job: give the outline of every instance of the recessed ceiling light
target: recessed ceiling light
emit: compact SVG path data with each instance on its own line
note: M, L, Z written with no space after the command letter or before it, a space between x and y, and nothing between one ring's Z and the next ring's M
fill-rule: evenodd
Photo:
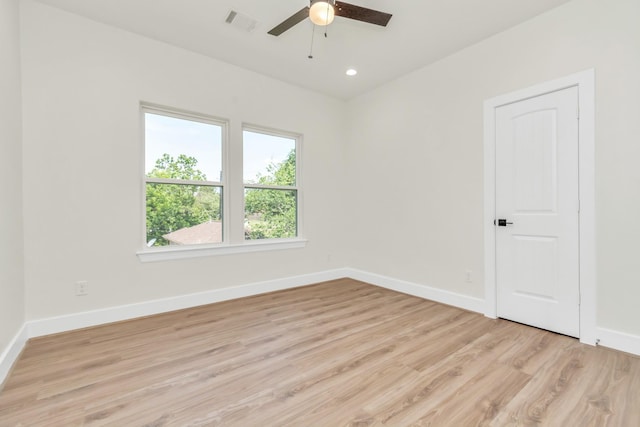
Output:
M346 70L346 75L349 76L355 76L357 74L357 70L353 68L350 68Z

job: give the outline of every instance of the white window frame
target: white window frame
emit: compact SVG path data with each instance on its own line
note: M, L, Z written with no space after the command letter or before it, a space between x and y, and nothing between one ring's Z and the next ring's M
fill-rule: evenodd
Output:
M141 154L141 228L141 249L136 252L140 262L152 262L208 256L301 248L306 246L306 239L302 238L302 224L301 147L302 135L254 125L240 125L237 133L232 133L230 121L225 119L179 109L144 102L140 104ZM242 152L243 143L241 132L245 130L296 139L296 187L282 187L282 189L297 191L297 234L296 238L245 240L237 241L233 239L232 228L244 229L244 185L242 173L234 174L230 173L230 165L243 165ZM223 243L176 246L146 247L146 184L151 182L177 184L199 184L221 187L222 201ZM145 172L145 113L149 113L215 125L222 127L222 176L220 181L194 181L148 178ZM242 215L237 218L230 218L232 200L240 198ZM229 134L240 134L239 140L231 141ZM239 176L239 182L233 182L231 176ZM230 152L240 157L231 160ZM259 186L271 188L271 186Z
M295 141L296 164L295 179L295 186L284 186L253 184L245 184L243 176L243 197L242 212L245 213L245 200L244 193L246 189L258 189L296 191L296 236L292 238L276 238L268 239L244 240L249 244L260 242L277 242L297 240L301 239L303 227L302 220L303 216L301 212L303 204L302 202L301 167L301 157L302 135L296 133L278 130L262 126L245 123L242 127L242 135L246 131L277 137L291 139ZM243 145L244 150L244 140Z

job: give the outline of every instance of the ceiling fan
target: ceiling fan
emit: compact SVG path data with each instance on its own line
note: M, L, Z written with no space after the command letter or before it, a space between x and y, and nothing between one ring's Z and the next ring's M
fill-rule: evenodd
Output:
M288 18L267 33L274 36L280 35L308 17L314 24L323 26L328 25L332 22L335 16L339 16L386 27L392 15L390 14L335 0L310 0L310 6L305 7Z

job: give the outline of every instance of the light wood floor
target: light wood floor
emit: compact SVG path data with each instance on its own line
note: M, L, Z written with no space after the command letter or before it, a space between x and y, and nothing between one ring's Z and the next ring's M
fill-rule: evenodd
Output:
M138 426L406 426L415 425L448 426L504 425L583 426L640 426L640 358L607 349L580 345L577 340L506 321L488 319L483 316L347 279L30 340L0 395L0 426L66 426L89 425Z

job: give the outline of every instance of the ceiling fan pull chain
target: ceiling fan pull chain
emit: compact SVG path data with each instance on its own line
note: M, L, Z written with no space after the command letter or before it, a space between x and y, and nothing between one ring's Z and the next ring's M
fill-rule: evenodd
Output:
M315 25L313 25L312 32L311 42L310 51L308 57L309 59L313 59L313 47L315 31Z
M329 23L330 22L330 12L332 9L331 3L327 2L326 17L325 22ZM326 39L327 37L327 29L328 25L327 25L323 28L325 29L324 36Z

